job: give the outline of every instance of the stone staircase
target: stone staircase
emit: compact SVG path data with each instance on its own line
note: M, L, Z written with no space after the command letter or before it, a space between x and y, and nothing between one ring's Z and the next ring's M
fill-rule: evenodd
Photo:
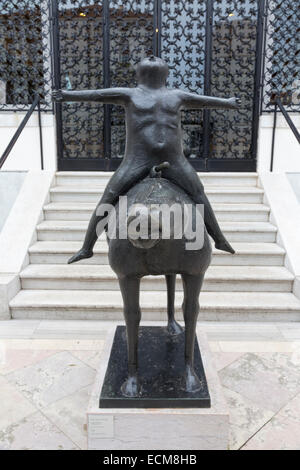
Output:
M103 236L96 244L94 257L73 265L67 265L67 259L80 248L91 213L111 174L105 173L59 172L56 176L56 184L50 189L49 201L44 207L44 218L37 227L37 240L29 249L30 264L21 272L21 290L10 303L13 318L58 319L122 319L122 302L116 277L108 265L106 240ZM270 208L264 203L264 192L258 185L258 176L254 173L204 173L200 176L224 232L237 251L234 256L214 249L212 265L207 272L200 300L200 319L211 320L265 320L300 320L300 301L292 293L294 277L284 266L285 251L276 243L277 229L270 221ZM160 276L148 276L141 281L141 301L143 320L160 320L166 318L166 290L164 278ZM179 313L182 300L181 280L178 275L176 299L176 306Z

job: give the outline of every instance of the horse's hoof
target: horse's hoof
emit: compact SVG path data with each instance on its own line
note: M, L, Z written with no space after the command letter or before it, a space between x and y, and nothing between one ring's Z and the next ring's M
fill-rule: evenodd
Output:
M184 388L187 393L196 392L202 389L202 385L201 382L197 376L195 372L190 369L187 372L186 370L184 381Z
M168 322L167 329L168 333L173 336L176 336L182 333L183 333L184 330L179 323L178 324L175 320L169 323Z
M123 396L130 398L138 397L140 394L140 388L137 377L135 376L131 376L133 377L128 377L122 385L121 388L121 392Z

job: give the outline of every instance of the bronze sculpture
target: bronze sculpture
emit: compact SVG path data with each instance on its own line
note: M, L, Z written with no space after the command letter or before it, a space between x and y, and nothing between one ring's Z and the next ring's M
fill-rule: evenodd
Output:
M137 370L137 351L138 329L140 320L139 291L140 278L148 274L162 274L166 276L168 291L168 331L172 334L181 334L181 328L174 320L174 300L175 278L177 273L181 274L184 288L184 301L183 306L185 325L185 359L184 390L193 393L202 387L193 367L195 331L199 307L198 300L205 272L211 260L211 248L207 233L214 239L216 248L231 253L235 252L222 233L197 174L184 156L181 139L181 109L214 108L226 108L237 109L240 100L236 98L225 99L203 96L177 89L166 89L168 66L161 58L152 56L138 63L137 72L137 88L114 88L101 90L69 91L58 90L53 92L53 97L59 101L96 101L124 106L126 119L126 145L125 154L121 164L110 180L90 220L83 245L79 252L70 258L69 263L93 256L93 247L100 233L99 224L105 218L97 211L102 204L109 204L118 210L119 197L126 194L130 203L139 195L140 201L149 206L148 196L153 190L157 197L157 204L167 199L168 203L180 200L181 204L204 205L203 246L190 252L185 251L185 239L159 240L146 245L142 239L139 247L132 239L109 239L109 255L110 263L118 277L124 303L124 315L126 319L129 374L122 387L122 393L127 397L138 397L140 392ZM163 171L159 191L156 186L157 182L152 177L156 171ZM174 252L176 256L171 262Z

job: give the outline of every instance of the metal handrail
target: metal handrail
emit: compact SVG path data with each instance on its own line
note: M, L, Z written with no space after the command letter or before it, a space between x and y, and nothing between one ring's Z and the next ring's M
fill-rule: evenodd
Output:
M300 142L300 134L297 129L287 112L282 103L280 99L281 98L276 98L276 103L286 120L286 121L294 134L298 142L299 144Z
M276 97L274 104L275 104L274 111L273 127L272 136L271 154L270 169L271 173L273 170L274 153L275 143L275 137L277 118L277 114L278 108L279 108L283 115L287 123L292 131L298 142L300 145L300 134L297 129L287 112L279 97Z
M0 169L1 169L9 155L12 149L19 137L28 121L36 107L38 108L38 115L39 131L40 149L41 167L42 171L44 169L43 146L42 134L41 115L40 102L40 98L37 93L34 98L33 102L16 131L2 155L0 159Z

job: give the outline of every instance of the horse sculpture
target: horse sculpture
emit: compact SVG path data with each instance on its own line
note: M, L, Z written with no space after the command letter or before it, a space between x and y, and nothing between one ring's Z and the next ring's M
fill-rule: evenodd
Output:
M172 335L182 333L182 328L174 319L174 299L176 274L181 274L184 292L183 311L185 326L185 372L182 378L183 389L187 392L196 392L202 387L194 369L194 347L197 317L199 312L199 304L198 300L205 273L211 261L211 246L203 220L198 230L203 230L203 242L200 248L190 250L186 249L186 239L184 234L180 239L174 237L174 227L171 226L171 235L168 240L162 237L162 221L157 205L166 204L170 207L174 204L184 205L188 204L194 208L192 219L193 226L195 226L197 208L195 202L179 187L161 176L161 170L169 167L169 163L165 162L157 167L153 167L149 175L126 193L128 210L126 219L121 221L119 203L116 207L116 224L119 228L114 239L108 236L109 254L109 262L118 278L124 304L124 315L126 324L128 357L128 376L121 389L123 395L127 397L137 397L140 393L140 388L138 376L138 332L141 315L139 299L141 277L148 275L165 275L168 292L168 332ZM139 220L155 223L158 235L153 238L140 236L136 237L131 229L131 224L134 219L133 209L137 204L143 204ZM119 236L120 230L126 228L128 235L127 239L123 239Z
M219 98L200 95L183 90L167 87L168 66L161 58L152 56L142 60L137 67L137 86L132 88L118 87L99 90L53 90L53 98L58 101L92 101L120 105L125 108L126 138L124 158L109 182L90 220L82 248L67 261L71 263L93 256L93 248L99 236L105 228L107 217L118 217L118 226L123 225L122 229L128 228L128 238L118 237L108 237L109 247L109 258L112 269L117 273L124 302L124 310L127 332L129 375L122 387L122 394L129 397L139 396L139 387L137 369L137 352L138 330L141 316L139 302L140 279L147 275L166 275L168 291L168 331L172 334L179 334L181 328L174 320L174 295L176 274L181 274L184 292L183 310L185 325L185 372L183 380L185 390L191 392L199 390L201 385L193 366L193 361L196 321L199 309L198 299L205 272L211 260L211 247L207 231L214 241L217 249L232 253L234 250L223 234L197 174L184 155L182 140L181 111L185 109L237 109L241 103L239 98ZM177 203L181 205L187 204L197 209L191 219L197 224L198 205L204 206L202 222L203 242L202 247L186 250L186 236L176 237L174 228L174 237L162 237L160 212L148 206L164 203L171 206ZM156 220L158 237L136 237L132 230L133 206L138 203L143 204L147 209L141 214L141 221ZM126 192L128 197L129 211L125 222L120 219L120 199ZM109 206L106 216L102 211L104 205ZM160 174L160 170L165 170L163 179Z

